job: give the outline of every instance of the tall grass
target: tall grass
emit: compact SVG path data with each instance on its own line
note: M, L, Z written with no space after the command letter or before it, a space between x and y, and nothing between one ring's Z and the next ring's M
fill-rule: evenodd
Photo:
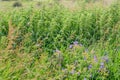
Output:
M110 79L112 80L120 78L120 69L119 71L120 65L119 66L120 58L120 8L119 4L113 4L108 8L104 8L84 9L73 11L71 11L59 5L54 5L54 7L45 7L45 6L38 10L32 8L26 9L22 9L19 11L15 10L4 14L4 13L0 12L0 49L0 79L4 80L12 80L17 79L24 80L28 79L43 80L65 80L69 79L69 80L96 79Z

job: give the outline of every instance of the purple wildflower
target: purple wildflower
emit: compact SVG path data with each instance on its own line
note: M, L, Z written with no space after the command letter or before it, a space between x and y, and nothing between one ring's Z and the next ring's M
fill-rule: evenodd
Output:
M89 71L92 67L91 63L88 67L88 69Z
M84 78L84 80L87 80L87 78Z
M72 43L69 47L71 50L73 47Z
M104 64L105 63L101 62L100 67L100 69L104 68Z
M103 61L102 63L101 61L101 65L104 65Z
M98 56L94 55L94 61L97 62L98 60L97 61L97 57Z
M105 62L108 62L109 60L108 56L104 56L103 59Z
M73 43L74 45L78 45L78 41L74 41Z

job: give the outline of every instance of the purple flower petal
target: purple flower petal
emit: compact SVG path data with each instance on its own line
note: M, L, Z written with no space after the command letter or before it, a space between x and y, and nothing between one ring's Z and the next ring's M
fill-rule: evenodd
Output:
M104 64L105 63L101 62L100 67L100 69L104 68Z
M91 63L88 67L88 69L89 71L92 67Z
M94 55L94 61L97 62L98 60L97 61L97 57L98 56Z
M73 47L72 43L69 47L71 50Z
M103 59L105 62L108 62L109 60L108 56L104 56Z
M104 63L102 61L100 65L104 65Z
M73 43L74 45L78 45L78 41L74 41Z
M87 78L84 78L84 80L87 80Z

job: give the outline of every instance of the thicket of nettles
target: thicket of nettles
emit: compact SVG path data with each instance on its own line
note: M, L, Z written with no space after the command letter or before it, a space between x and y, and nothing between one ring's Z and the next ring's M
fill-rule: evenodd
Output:
M33 8L17 10L5 13L0 12L0 79L5 80L27 80L25 79L45 80L97 80L95 79L102 80L106 79L111 80L118 80L120 77L120 8L119 4L113 4L108 8L104 8L84 9L73 11L67 9L60 5L48 7L43 7L38 10Z

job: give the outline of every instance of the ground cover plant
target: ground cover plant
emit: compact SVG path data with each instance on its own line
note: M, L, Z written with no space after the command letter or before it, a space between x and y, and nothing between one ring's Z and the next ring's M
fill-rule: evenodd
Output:
M18 10L13 10L8 12L0 11L0 80L119 80L120 78L120 8L119 3L115 3L108 7L95 7L87 9L83 6L81 9L75 10L71 10L65 7L57 2L47 6L45 5L38 9L32 7L25 9L21 8Z

